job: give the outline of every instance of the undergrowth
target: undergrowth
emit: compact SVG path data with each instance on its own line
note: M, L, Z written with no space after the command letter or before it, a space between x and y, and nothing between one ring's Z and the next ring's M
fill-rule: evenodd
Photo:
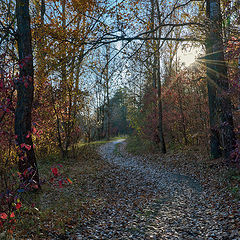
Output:
M239 200L240 200L240 169L231 169L227 172L226 177L228 178L229 182L229 189L234 197Z
M55 152L38 160L39 172L43 183L42 186L42 190L37 193L26 192L22 194L22 206L16 219L11 237L7 232L0 233L0 239L30 239L38 240L39 239L68 239L75 231L78 225L81 221L82 214L85 209L84 205L88 200L92 200L90 191L88 188L89 181L96 178L97 173L104 167L104 164L97 152L96 147L105 142L96 142L89 144L79 144L74 150L69 152L68 158L62 159L59 153ZM71 184L65 183L58 184L58 181L52 182L53 178L52 175L53 169L58 170L57 174L68 177L67 178Z
M159 151L156 145L152 142L148 140L145 140L136 135L132 135L127 138L127 149L126 149L129 153L139 155L137 154L155 153Z

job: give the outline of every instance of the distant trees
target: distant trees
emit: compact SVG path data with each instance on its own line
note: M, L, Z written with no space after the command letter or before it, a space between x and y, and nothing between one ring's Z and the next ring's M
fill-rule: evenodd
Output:
M126 90L123 88L121 88L117 90L114 95L110 100L110 120L111 132L112 136L125 135L131 133L131 129L129 125L129 123L127 119L127 115Z
M120 88L118 89L117 89L114 95L109 99L109 103L108 108L110 109L105 110L105 104L101 105L97 111L103 114L101 124L96 130L101 138L107 138L107 131L109 131L109 137L112 137L120 135L126 135L130 133L131 133L131 129L129 125L129 121L127 119L127 103L126 92L124 88Z

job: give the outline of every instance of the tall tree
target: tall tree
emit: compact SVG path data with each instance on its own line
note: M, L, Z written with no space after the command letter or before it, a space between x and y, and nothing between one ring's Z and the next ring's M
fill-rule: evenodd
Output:
M110 53L110 44L109 44L107 45L106 46L106 61L105 72L104 70L105 74L105 80L106 96L107 113L107 130L106 128L107 140L111 139L110 138L110 105L109 88L109 69Z
M19 161L19 170L23 177L24 183L33 185L39 187L39 178L37 165L36 161L31 134L31 116L33 99L34 89L34 71L33 66L32 43L31 30L30 25L29 4L29 0L16 0L16 11L18 34L17 41L18 45L18 49L20 68L20 72L19 79L16 85L17 93L17 105L15 113L15 133L17 137L17 143L21 150Z
M166 153L166 148L164 136L163 131L163 118L162 99L162 91L161 76L161 72L160 67L161 69L160 62L160 47L161 49L160 43L160 39L159 41L158 39L156 52L157 56L157 88L158 98L157 102L158 108L158 131L161 148L162 153ZM161 14L159 5L158 1L156 1L157 11L157 15L159 26L161 23ZM157 32L158 32L159 39L161 36L161 28L159 28Z
M207 53L206 60L207 69L208 91L209 101L210 119L211 135L210 140L211 150L211 154L213 158L218 158L223 154L226 159L229 158L231 153L235 146L235 137L233 123L232 111L231 102L229 94L229 85L227 73L227 67L226 63L224 59L224 51L222 33L222 20L220 4L220 0L207 0L206 15L209 20L209 28L207 37L206 42L206 49Z
M166 153L166 147L163 132L162 110L162 102L161 89L161 85L160 54L160 50L161 46L160 40L154 40L153 41L153 58L154 56L153 64L153 68L152 72L153 76L152 82L153 80L153 88L157 90L157 98L156 109L158 116L157 137L157 144L160 144L162 153ZM158 1L152 0L151 1L151 28L153 40L155 36L160 38L161 36L161 27L160 27L154 32L155 24L154 17L155 19L155 12L157 13L157 17L159 26L160 26L161 23L161 14L159 5ZM155 9L156 6L156 11Z

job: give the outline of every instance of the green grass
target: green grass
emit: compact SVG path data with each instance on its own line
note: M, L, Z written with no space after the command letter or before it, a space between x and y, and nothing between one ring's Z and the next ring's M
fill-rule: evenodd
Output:
M230 169L226 174L226 176L229 181L229 189L232 194L236 199L240 200L240 170L238 169Z
M143 139L138 136L136 136L132 135L127 138L127 143L126 150L130 153L138 155L149 153L155 153L159 151L157 147L153 142L146 140Z
M127 138L127 136L119 136L117 137L113 137L109 139L110 140L104 139L100 140L91 142L90 143L80 142L76 144L75 143L75 147L79 147L89 145L100 145L110 142L118 140Z

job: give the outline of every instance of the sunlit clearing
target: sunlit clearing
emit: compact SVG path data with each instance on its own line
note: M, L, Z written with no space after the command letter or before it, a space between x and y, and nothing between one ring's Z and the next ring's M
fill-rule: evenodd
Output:
M193 63L194 63L197 57L201 51L201 50L196 48L192 49L189 48L188 50L181 50L181 48L178 52L178 57L181 63L182 63L186 66L188 67L189 66Z

